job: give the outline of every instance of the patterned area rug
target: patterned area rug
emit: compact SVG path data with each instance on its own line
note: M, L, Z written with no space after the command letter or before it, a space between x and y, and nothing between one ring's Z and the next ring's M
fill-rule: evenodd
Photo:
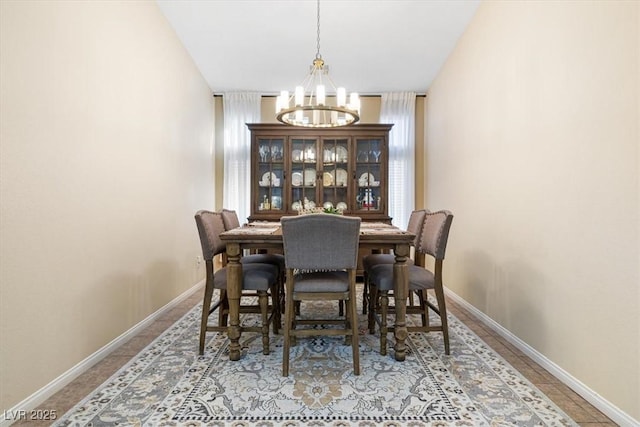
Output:
M361 376L353 376L351 348L343 338L324 337L299 339L297 346L292 347L289 378L281 375L282 335L271 335L271 355L262 355L261 336L246 332L242 337L243 354L239 362L228 361L228 341L224 335L211 333L204 356L198 356L197 347L200 310L198 305L176 323L106 382L61 418L55 426L292 426L436 426L578 426L572 420L454 316L449 316L451 356L444 355L441 333L409 333L407 356L405 362L396 362L393 356L393 335L389 335L390 350L386 357L379 354L379 335L369 335L364 329L360 335ZM326 305L313 308L337 313L337 306ZM419 322L419 317L408 316L408 323ZM249 314L242 322L258 321ZM360 326L366 327L366 317L361 315Z

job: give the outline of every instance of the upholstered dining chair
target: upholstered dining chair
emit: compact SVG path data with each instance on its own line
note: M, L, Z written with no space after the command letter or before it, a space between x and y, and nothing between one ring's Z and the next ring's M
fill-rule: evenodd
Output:
M241 257L240 261L243 265L255 263L270 264L277 267L280 284L277 289L278 294L276 296L278 299L281 309L284 309L284 294L285 264L284 257L282 254L272 253L257 253L253 254L248 254ZM221 212L224 225L225 231L240 227L240 222L236 211L223 208ZM274 333L277 333L277 329L279 326L280 319L276 319L278 321L273 323L274 329ZM226 265L226 254L223 253L223 265Z
M422 319L421 326L408 326L407 331L412 332L422 332L439 331L443 332L445 355L450 353L447 317L442 277L443 265L448 237L453 218L452 212L444 211L430 212L425 214L421 235L417 249L418 254L430 255L434 260L433 272L422 265L409 265L409 292L417 295L419 300L419 306L407 306L407 314L420 314ZM394 329L387 324L389 313L393 312L388 303L394 288L393 281L393 264L379 264L370 268L368 275L370 290L368 321L369 333L375 333L375 322L380 326L380 353L385 355L387 348L387 334ZM440 316L440 324L432 325L429 320L429 308ZM427 291L432 289L436 298L436 305L429 301Z
M241 263L245 264L250 263L261 263L272 264L278 267L278 268L284 275L284 270L285 266L284 257L282 254L267 253L256 253L258 254L244 255L241 259ZM221 215L223 220L225 231L240 227L239 219L235 210L221 209Z
M326 212L324 207L314 207L312 208L302 209L298 210L298 215L320 214L321 213L330 213L336 215L344 215L344 211ZM339 301L338 310L339 316L344 316L344 301ZM300 301L297 301L296 306L296 313L299 314L300 310Z
M356 274L360 224L361 218L327 214L309 214L292 217L282 217L281 221L285 260L287 273L286 284L283 361L283 376L288 376L289 368L290 347L297 337L324 335L336 336L343 335L350 339L352 347L354 375L360 375L359 359L358 326L356 307ZM297 301L335 300L347 302L346 316L342 319L328 315L323 318L310 319L296 314L294 307ZM296 329L296 324L320 324L343 325L343 328L303 329Z
M203 354L207 332L227 332L228 302L226 293L227 285L227 268L223 267L214 272L214 261L215 256L225 251L227 246L218 236L225 231L222 214L204 210L200 210L194 215L200 239L206 271L206 279L201 321L199 347L199 354ZM240 308L240 313L261 313L261 321L259 326L241 326L242 331L260 332L262 334L263 354L269 354L269 324L274 323L274 333L278 333L276 325L280 322L280 311L278 298L279 274L278 267L270 264L252 263L243 265L242 297L257 297L258 303L254 304L244 303ZM217 308L218 312L218 325L210 325L208 321L210 316ZM214 288L220 290L218 301L212 306ZM269 296L273 300L269 306Z
M363 264L363 280L362 303L362 310L363 314L367 313L369 299L368 296L369 285L368 280L368 276L369 272L373 266L381 264L395 264L395 254L370 254L363 257L362 266ZM417 250L421 234L425 216L429 211L425 209L420 210L415 210L411 212L407 228L408 231L416 236L413 243L413 247ZM413 264L414 260L409 258L407 263ZM422 261L417 264L421 265ZM420 254L415 255L420 256Z

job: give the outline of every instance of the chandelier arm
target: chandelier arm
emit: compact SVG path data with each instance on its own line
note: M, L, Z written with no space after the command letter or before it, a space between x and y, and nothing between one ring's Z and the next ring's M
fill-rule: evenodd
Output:
M309 87L312 85L313 81L313 74L308 74L303 81L301 85L304 88L305 92L306 93Z
M313 99L316 95L315 90L315 88L312 84L311 88L308 99L309 99L308 107L313 107Z
M325 77L328 81L334 92L338 91L337 90L337 87L329 75L328 73Z

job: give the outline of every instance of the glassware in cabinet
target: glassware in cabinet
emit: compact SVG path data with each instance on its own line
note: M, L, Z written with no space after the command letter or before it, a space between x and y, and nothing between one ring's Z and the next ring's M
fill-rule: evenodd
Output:
M318 142L316 138L290 138L291 166L291 190L289 199L291 202L290 211L295 212L305 209L311 209L316 207L318 202L317 192L318 180L318 171L317 167L318 157Z
M282 211L283 207L283 188L285 180L285 176L284 157L285 153L284 138L259 138L257 145L257 165L256 169L257 173L253 174L254 186L256 189L257 198L254 199L255 207L257 211Z
M357 186L357 190L355 196L355 203L357 211L361 212L374 211L379 211L383 209L383 192L385 187L382 185L384 172L383 165L383 140L376 138L369 139L361 138L356 140L356 156L355 177Z
M344 212L348 211L349 160L350 138L322 138L322 139L322 172L321 176L322 182L322 207L326 209L338 209Z

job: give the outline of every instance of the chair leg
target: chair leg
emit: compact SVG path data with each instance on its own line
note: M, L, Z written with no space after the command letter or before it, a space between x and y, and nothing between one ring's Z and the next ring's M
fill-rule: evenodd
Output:
M202 313L201 322L199 342L199 353L201 356L204 352L204 349L206 337L208 318L210 313L212 297L214 289L213 282L213 277L209 278L208 276L206 283L204 296L203 301Z
M448 355L450 354L450 347L448 329L447 313L446 309L445 298L443 288L441 282L439 286L436 282L435 290L436 298L438 306L442 329L445 349L445 354Z
M421 312L422 327L429 327L429 307L427 302L428 300L428 295L426 290L415 291L418 295Z
M370 334L375 334L375 324L376 306L378 298L378 294L377 287L371 285L369 288L368 305L369 303L368 314L368 328Z
M259 291L258 294L261 316L261 326L263 349L263 354L268 356L269 352L269 323L268 300L268 295L266 291Z
M219 326L224 327L228 326L228 321L229 305L226 293L226 290L222 289L221 288L219 297L221 301L218 314L219 316L218 322Z
M287 272L285 307L284 335L282 375L286 377L289 373L289 355L291 343L291 326L295 308L292 294L293 288L293 275Z
M362 314L367 314L367 311L369 303L369 287L368 276L365 270L363 273L363 281L362 302Z
M346 302L347 304L347 311L345 316L344 326L346 330L351 329L352 322L353 316L352 318L351 307L350 302L347 300L339 300L340 305L341 304ZM345 334L345 345L351 345L352 341L352 336L349 334Z
M280 302L280 284L277 284L271 288L272 313L273 317L272 321L273 323L273 331L274 335L278 333L281 326L281 318L279 300Z
M301 301L294 301L295 307L295 308L292 312L292 316L290 322L291 327L290 331L295 331L297 327L297 318L300 314ZM290 332L290 345L295 347L297 344L297 337L294 332Z
M387 355L387 340L388 328L387 324L388 306L389 299L388 298L388 291L379 291L380 297L380 314L381 318L380 325L380 355Z
M410 291L409 290L408 299L408 307L415 307L414 298L414 293Z
M356 300L355 281L354 279L350 288L349 310L351 326L351 341L353 357L354 373L356 375L360 375L359 348L359 340L358 321Z
M279 285L279 302L280 312L283 316L284 315L285 311L285 291L286 273L283 273L281 277L281 281Z

